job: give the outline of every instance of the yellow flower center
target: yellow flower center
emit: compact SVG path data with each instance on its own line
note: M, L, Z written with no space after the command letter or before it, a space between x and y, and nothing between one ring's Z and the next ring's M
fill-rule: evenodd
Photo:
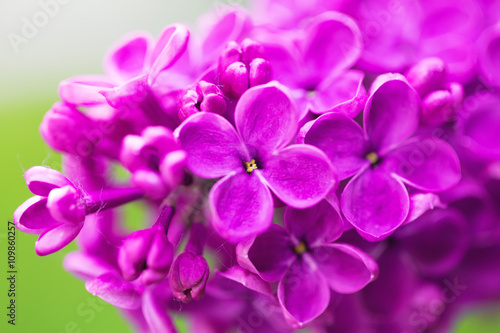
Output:
M257 165L255 159L253 159L249 162L244 162L244 166L246 170L247 173L250 174L254 171L253 170L257 169Z
M365 157L369 160L372 165L374 165L378 162L379 158L377 154L378 153L372 152L368 154Z
M300 255L306 252L307 251L307 247L305 243L302 240L299 245L294 246L294 250L296 254Z

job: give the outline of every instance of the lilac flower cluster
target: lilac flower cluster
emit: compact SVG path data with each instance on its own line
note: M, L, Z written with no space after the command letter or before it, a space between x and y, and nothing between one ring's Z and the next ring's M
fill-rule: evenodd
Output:
M63 173L38 165L25 172L26 185L34 195L13 213L18 230L40 235L34 247L38 255L54 254L75 239L79 249L65 256L64 268L85 281L86 290L120 309L139 332L176 332L173 316L184 315L193 332L289 332L306 327L312 332L447 332L468 309L500 300L500 59L500 9L497 2L465 0L444 1L386 0L340 1L252 0L252 12L233 5L205 16L199 34L191 34L183 24L168 25L156 39L145 32L136 32L115 43L104 59L104 75L73 76L59 84L60 99L45 115L39 131L49 146L63 155ZM125 226L120 206L140 200L146 213L143 229L131 231ZM117 177L118 166L128 172L127 180Z

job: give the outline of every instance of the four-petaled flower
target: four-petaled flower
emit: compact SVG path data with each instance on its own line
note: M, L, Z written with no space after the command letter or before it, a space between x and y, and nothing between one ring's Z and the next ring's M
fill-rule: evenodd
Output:
M287 145L295 136L298 126L298 115L294 104L282 86L275 82L248 89L241 97L235 109L235 120L236 130L227 120L216 114L201 112L190 117L175 132L187 154L187 166L195 175L205 178L225 177L215 184L209 193L209 202L213 215L213 225L222 236L234 243L248 236L264 231L270 226L273 215L273 198L269 189L281 200L292 207L303 208L312 206L324 198L336 183L336 175L325 154L315 147L308 145Z
M278 290L278 297L287 318L294 326L301 327L319 316L327 307L330 301L330 289L341 294L353 293L360 290L378 275L378 266L372 258L360 250L348 244L330 244L342 235L343 229L343 222L338 212L330 202L324 200L309 209L296 209L288 207L285 212L285 227L274 224L265 232L255 237L249 238L238 244L236 251L238 262L241 266L257 274L265 280L271 282L279 281Z
M379 240L388 236L404 222L409 212L409 195L404 183L419 190L430 192L442 191L456 184L460 178L460 165L457 155L449 144L436 137L425 136L411 137L415 132L419 123L420 97L401 74L386 74L378 77L373 84L363 115L364 131L356 122L344 115L331 113L323 115L311 124L304 138L304 142L318 147L326 153L338 171L340 179L346 179L354 175L343 191L341 199L341 209L345 216L367 240Z

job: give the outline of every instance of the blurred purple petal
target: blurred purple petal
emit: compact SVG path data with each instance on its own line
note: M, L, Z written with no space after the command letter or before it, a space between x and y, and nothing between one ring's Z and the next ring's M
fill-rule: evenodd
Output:
M409 196L410 200L410 206L408 215L404 224L412 222L428 211L437 208L445 208L445 205L441 203L439 196L435 194L431 193L417 193Z
M269 284L263 280L257 275L250 272L241 267L236 265L230 268L224 272L215 273L228 279L239 283L246 287L263 295L272 296L272 292Z
M149 33L140 31L126 36L113 45L105 58L104 65L105 71L109 77L120 83L124 82L143 74L145 69L147 58L149 55L152 39Z
M306 38L303 45L303 57L306 65L311 75L308 79L316 83L321 81L323 77L333 72L335 73L349 68L355 64L362 50L363 42L361 33L355 21L347 15L337 12L328 12L314 18L310 24L305 28Z
M312 101L313 108L310 112L321 114L328 112L342 113L352 118L356 117L364 108L367 98L367 92L363 85L364 73L356 70L351 70L339 75L333 75L327 78L317 87L315 96Z
M101 258L97 256L91 254L80 250L68 253L64 258L63 265L64 269L77 276L83 279L94 278L98 276L106 273L114 269L114 267Z
M421 274L433 276L442 276L448 273L458 265L464 256L469 244L470 231L464 218L459 212L451 209L445 210L437 210L430 212L419 219L398 231L397 237L402 241L402 245L406 251L410 254L413 263Z
M138 309L141 305L141 297L140 295L132 283L124 280L115 272L110 272L91 279L87 280L84 287L93 295L99 297L105 301L117 307L124 309Z
M106 88L111 88L116 85L104 75L81 75L72 77L63 81L59 85L59 95L62 101L69 104L79 106L95 105L96 104L106 103L105 98L98 92Z
M187 28L182 25L170 25L161 32L151 56L151 63L152 63L149 75L149 83L152 84L160 72L173 66L186 50L190 34Z
M145 291L143 296L142 303L142 311L145 318L152 333L178 333L172 319L169 315L165 308L165 305L160 302L161 298L159 298L155 289L151 288Z

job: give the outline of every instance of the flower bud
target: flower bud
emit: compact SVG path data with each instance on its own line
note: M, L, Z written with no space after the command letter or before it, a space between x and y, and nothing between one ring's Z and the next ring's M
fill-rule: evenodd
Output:
M410 84L419 94L422 97L434 90L436 90L444 88L447 80L447 71L444 62L438 58L426 58L415 65L408 70L405 75Z
M461 85L457 83L452 83L448 85L447 90L439 90L433 91L426 95L422 100L422 122L429 125L437 126L452 118L458 110L463 99L463 89Z
M141 282L145 285L161 282L167 275L172 262L174 249L163 230L155 228L140 230L131 233L124 241L119 251L118 262L120 268L123 276L126 280L134 280L141 277Z
M238 98L247 90L249 86L248 69L243 63L239 62L235 62L227 67L221 76L220 80L225 94L233 98Z
M178 115L181 121L185 120L190 116L200 111L216 113L221 115L225 114L227 106L222 91L215 85L201 80L194 89L188 90L179 102Z
M249 81L250 87L252 87L270 82L272 78L272 67L268 61L260 58L257 58L252 61L249 66L250 67L249 76Z
M57 102L52 107L45 115L40 126L40 133L44 141L54 150L80 156L88 156L95 150L95 146L99 143L99 140L89 138L86 134L91 132L94 128L93 122L76 108Z
M84 221L86 216L84 203L80 193L73 185L67 185L63 187L52 189L47 198L47 207L52 217L58 221L68 223L80 223Z
M173 264L170 272L169 281L172 290L175 297L181 301L186 303L192 300L199 300L204 296L206 284L209 276L209 267L207 261L203 256L194 254L190 251L185 251L177 257Z
M250 39L244 39L239 46L236 42L229 42L219 59L219 63L218 72L223 91L226 96L237 99L249 88L258 85L268 83L272 78L272 71L270 63L265 60L265 51L263 45Z

